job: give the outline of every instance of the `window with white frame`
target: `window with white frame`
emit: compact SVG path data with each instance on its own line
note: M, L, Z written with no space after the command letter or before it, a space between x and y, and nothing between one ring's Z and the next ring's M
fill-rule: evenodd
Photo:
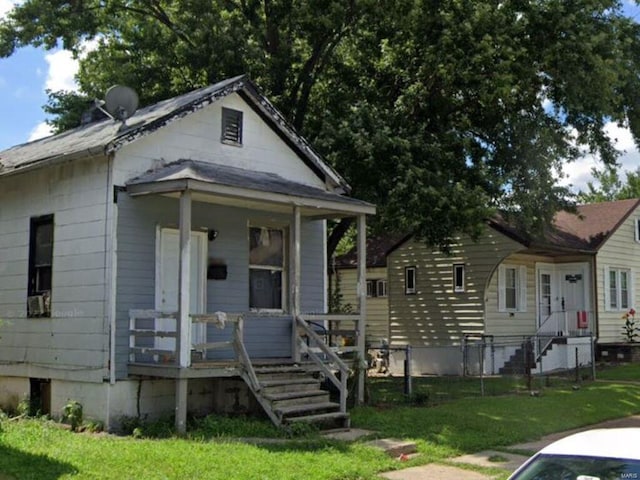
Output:
M411 266L409 267L405 267L405 295L416 294L416 266Z
M526 266L503 265L499 267L498 276L499 289L498 293L499 311L504 312L522 312L526 311Z
M453 269L453 276L454 292L461 293L465 291L465 264L454 264Z
M387 284L386 280L380 279L371 279L367 281L367 297L387 297Z
M284 302L283 297L283 286L285 282L284 253L284 231L277 228L249 227L249 245L250 249L249 256L249 305L250 309L271 310L282 310Z
M632 273L630 269L607 267L605 269L605 301L606 309L610 311L621 311L628 310L632 304Z
M636 242L640 243L640 218L636 218L634 222L634 226L635 240Z

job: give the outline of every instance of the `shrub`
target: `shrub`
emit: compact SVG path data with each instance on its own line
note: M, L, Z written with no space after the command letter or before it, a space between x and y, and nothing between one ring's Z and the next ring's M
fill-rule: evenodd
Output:
M78 431L83 421L83 408L81 404L77 401L69 400L63 408L63 415L62 420L64 423L68 423L71 427L72 431Z

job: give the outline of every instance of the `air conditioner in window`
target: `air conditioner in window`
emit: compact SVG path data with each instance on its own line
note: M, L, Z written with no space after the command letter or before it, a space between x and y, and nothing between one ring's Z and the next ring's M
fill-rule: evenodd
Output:
M36 295L28 297L27 302L28 312L29 316L42 316L50 314L50 306L49 299L48 295Z

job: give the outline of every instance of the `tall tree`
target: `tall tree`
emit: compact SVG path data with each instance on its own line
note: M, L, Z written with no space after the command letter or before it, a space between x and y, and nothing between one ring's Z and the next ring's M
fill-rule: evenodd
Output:
M590 170L594 180L587 183L587 190L579 192L577 196L578 203L594 203L635 198L640 198L640 166L634 171L625 173L625 181L621 180L618 170L614 167L601 169L593 168Z
M329 0L27 0L0 23L0 55L7 56L22 45L64 46L79 55L84 40L97 38L99 47L81 58L78 78L82 94L97 97L112 83L123 83L138 89L145 104L233 75L248 72L292 122L348 178L357 196L379 204L378 228L411 231L431 244L446 246L455 233L479 234L485 217L499 207L528 230L535 231L551 219L555 210L571 206L570 192L555 183L562 165L580 156L580 144L613 165L617 154L603 128L609 120L630 126L637 142L640 138L640 29L634 20L623 16L621 0L607 0ZM59 112L77 103L60 94L50 102L49 111ZM55 120L62 129L71 124L63 113Z

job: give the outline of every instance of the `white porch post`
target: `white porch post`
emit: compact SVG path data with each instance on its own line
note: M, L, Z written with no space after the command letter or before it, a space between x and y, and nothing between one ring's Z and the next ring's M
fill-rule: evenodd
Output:
M360 364L358 381L357 402L360 404L364 402L366 367L365 324L366 326L366 215L362 214L357 217L357 289L359 309L358 334L358 352Z
M177 364L181 369L190 367L190 318L189 314L190 304L190 271L191 249L191 222L192 196L190 190L186 190L181 193L180 200L179 225L180 245L179 268L179 293L176 346L177 354ZM188 379L180 377L176 381L176 391L175 426L178 433L184 433L186 428L188 386Z
M291 264L291 294L290 309L293 317L292 328L292 359L296 362L300 362L300 354L297 341L297 317L301 314L300 299L301 267L301 220L300 207L296 205L293 211L293 225L291 231L291 243L292 247Z

